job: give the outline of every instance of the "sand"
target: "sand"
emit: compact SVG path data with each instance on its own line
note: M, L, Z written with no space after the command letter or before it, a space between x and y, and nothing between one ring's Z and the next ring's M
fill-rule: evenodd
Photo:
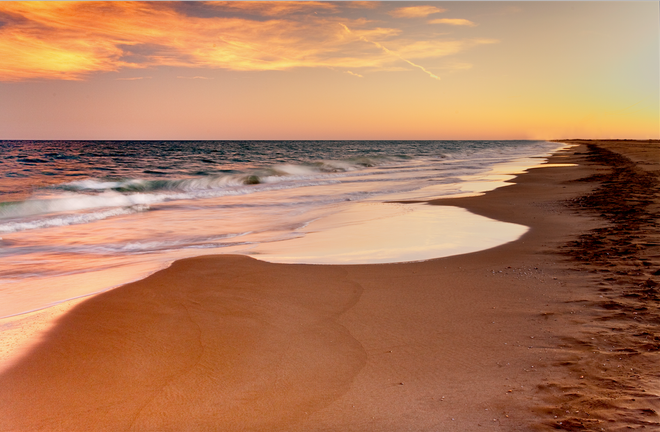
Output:
M480 215L531 227L519 240L485 251L415 263L335 266L266 263L246 256L208 256L183 260L145 279L70 305L39 342L0 374L0 431L106 431L129 430L168 431L322 431L621 430L631 428L659 429L660 380L658 290L660 279L660 241L658 231L659 143L583 142L553 156L549 162L578 165L531 169L507 186L478 197L437 200L428 204L460 206Z

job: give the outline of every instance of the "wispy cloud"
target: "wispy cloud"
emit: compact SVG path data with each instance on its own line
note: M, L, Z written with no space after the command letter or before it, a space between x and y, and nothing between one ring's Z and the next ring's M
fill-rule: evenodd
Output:
M463 26L474 26L478 25L473 22L466 19L462 19L454 18L456 19L448 18L445 18L441 19L434 19L429 21L430 24L445 24Z
M339 7L337 3L324 1L319 2L315 1L202 1L184 2L165 2L157 7L171 9L181 15L204 18L233 17L239 16L248 17L283 17L314 12L335 13ZM359 7L359 2L355 2L358 3L353 7Z
M346 73L360 78L363 78L363 76L359 74L353 72L349 70L350 71L346 71Z
M387 54L396 57L401 60L421 70L432 78L435 79L440 80L440 78L422 66L414 63L411 61L401 56L399 53L392 51L381 44L377 42L368 39L363 35L357 35L358 38L363 41L374 45L382 50ZM345 25L341 24L348 33L352 34L351 30Z
M375 9L376 8L380 6L381 2L379 1L348 1L344 3L346 4L346 6L353 8Z
M411 6L409 7L404 7L393 10L389 14L394 17L403 18L408 18L425 17L432 14L444 12L447 10L433 6Z
M431 75L428 70L416 63L414 59L425 59L455 54L477 43L473 41L440 41L430 35L413 39L404 36L394 20L389 26L362 18L348 19L342 11L371 5L358 2L225 2L210 3L125 2L0 2L0 15L4 24L0 27L0 81L15 81L37 79L82 80L92 73L151 68L162 66L221 69L239 71L282 70L303 67L324 67L350 69L390 70L402 61ZM394 13L404 17L425 16L444 11L434 6L416 6L397 9ZM352 29L348 34L339 23ZM192 79L204 79L196 74Z

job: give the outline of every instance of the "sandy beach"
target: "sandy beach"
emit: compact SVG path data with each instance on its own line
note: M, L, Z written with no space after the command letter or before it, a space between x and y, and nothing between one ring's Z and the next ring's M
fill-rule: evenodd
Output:
M656 141L574 141L574 147L556 153L547 163L566 165L536 168L513 179L512 184L476 197L433 200L428 205L457 206L486 217L531 227L521 239L489 250L415 263L362 265L272 264L237 254L184 259L145 279L50 311L5 321L4 359L9 366L0 375L0 431L328 431L617 430L660 428L660 311L659 307L660 269L660 142ZM56 324L39 337L27 353L17 349L22 325L43 328L54 319Z

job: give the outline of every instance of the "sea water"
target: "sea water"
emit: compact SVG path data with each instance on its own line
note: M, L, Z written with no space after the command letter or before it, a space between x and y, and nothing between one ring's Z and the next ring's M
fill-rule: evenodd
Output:
M490 248L519 238L528 228L479 217L461 209L420 204L398 204L391 201L422 200L479 193L501 186L516 173L540 163L561 145L543 141L0 141L0 317L23 313L139 279L177 259L206 254L238 253L273 262L348 264L414 261Z

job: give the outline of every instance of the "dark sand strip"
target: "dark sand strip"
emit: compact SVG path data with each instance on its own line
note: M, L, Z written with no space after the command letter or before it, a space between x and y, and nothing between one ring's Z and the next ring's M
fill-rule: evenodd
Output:
M539 412L550 418L545 424L564 430L660 430L660 263L660 145L659 141L609 141L574 140L566 141L586 146L588 162L598 165L598 172L580 181L597 182L595 191L571 200L568 205L577 212L597 216L604 224L579 236L562 247L563 254L568 257L577 290L573 302L576 311L586 317L575 320L577 325L567 329L562 343L564 376L559 373L539 390L547 403Z
M532 227L522 239L487 251L417 263L349 266L275 265L240 256L217 256L182 260L144 280L101 294L81 303L61 319L47 337L18 364L0 376L0 431L148 430L153 431L415 431L522 430L564 428L564 419L582 418L572 413L556 413L575 400L562 389L586 383L598 394L598 383L579 379L567 357L580 359L585 332L602 309L586 297L599 291L595 274L583 271L572 256L558 252L567 244L607 223L599 215L566 206L592 191L600 180L576 181L610 169L589 158L589 147L582 145L552 157L551 163L579 163L578 167L539 168L516 178L515 184L474 198L439 200L432 204L459 205L486 216ZM585 425L612 430L607 411L594 406Z

